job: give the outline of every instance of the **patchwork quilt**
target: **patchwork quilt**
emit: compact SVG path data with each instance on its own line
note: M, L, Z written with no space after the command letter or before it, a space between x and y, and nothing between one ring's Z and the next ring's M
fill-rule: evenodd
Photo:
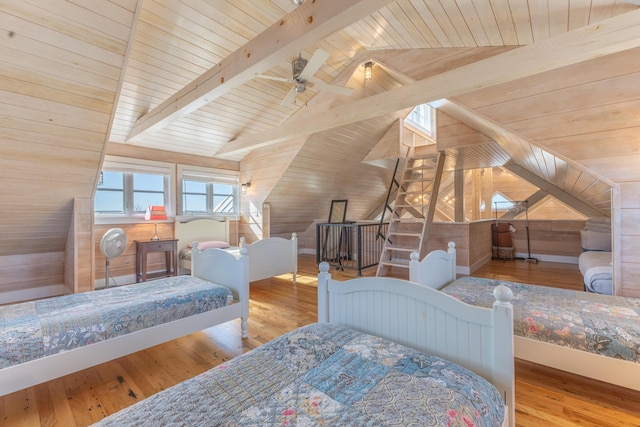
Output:
M504 405L497 389L481 377L451 362L388 341L337 325L313 324L293 331L193 378L147 398L102 420L97 426L131 426L154 425L191 426L384 426L500 426L504 416Z
M230 289L192 276L176 276L142 283L15 304L0 307L0 368L6 367L77 348L168 322L229 305L234 301Z
M493 288L502 283L511 288L514 294L512 302L514 319L514 335L521 336L602 355L636 362L640 362L640 299L606 295L520 283L472 277L461 277L441 290L469 304L485 307L491 307L494 301Z

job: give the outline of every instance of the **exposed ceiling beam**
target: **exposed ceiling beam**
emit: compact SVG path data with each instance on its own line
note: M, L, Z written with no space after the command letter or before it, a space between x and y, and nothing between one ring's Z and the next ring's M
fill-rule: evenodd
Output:
M350 25L380 9L392 0L323 0L322 2L310 1L304 3L273 25L254 38L155 108L138 119L127 137L127 142L134 142L141 139L146 135L194 111L254 78L255 75L280 64L294 54L301 51L333 33Z
M580 212L587 217L602 216L604 213L596 209L584 202L568 193L544 179L518 165L505 165L504 167L515 174L536 186L542 191L551 195L567 205Z
M549 195L546 191L538 190L524 201L528 209L531 209L534 205L543 200ZM504 214L499 218L502 220L506 220L513 219L525 210L525 207L518 203L513 210L510 210Z
M548 152L546 148L538 147L536 143L521 136L458 102L446 99L437 103L442 111L491 138L517 163L522 163L522 159L513 155L510 142L516 140L522 141L516 145L525 144L530 144L537 147L541 150ZM573 208L588 216L600 216L604 213L585 203L544 179L531 170L520 165L505 165L504 167L542 190L528 198L529 207L541 200L547 194L552 195ZM574 165L577 169L584 170L583 166L576 162L553 153L548 154L559 158L564 162ZM509 220L520 212L516 212L511 215L506 214L502 217Z
M635 10L552 38L513 50L424 79L408 85L335 107L327 111L316 111L313 121L290 121L269 131L243 136L228 142L215 156L232 155L256 148L263 147L296 137L321 131L379 116L398 110L523 78L640 46L640 10Z

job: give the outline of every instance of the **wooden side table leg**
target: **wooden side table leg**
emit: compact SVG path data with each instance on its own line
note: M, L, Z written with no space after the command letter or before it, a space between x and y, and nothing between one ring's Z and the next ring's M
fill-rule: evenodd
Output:
M165 264L166 268L165 273L168 277L169 276L175 275L173 273L173 269L172 260L173 256L172 255L173 251L165 251Z
M147 259L148 255L146 246L143 246L142 250L140 251L141 253L141 280L142 282L146 282L147 278Z
M141 249L139 246L136 251L136 283L140 283L142 279L142 274L141 276L142 268L142 258Z
M177 248L177 242L176 245L171 253L173 266L173 273L175 276L179 275L179 262Z

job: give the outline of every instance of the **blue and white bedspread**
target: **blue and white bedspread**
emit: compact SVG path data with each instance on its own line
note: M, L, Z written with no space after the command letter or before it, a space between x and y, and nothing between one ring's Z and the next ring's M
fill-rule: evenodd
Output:
M513 292L514 335L521 336L615 358L636 362L640 362L640 299L597 294L535 285L473 277L462 277L443 288L442 291L470 304L485 307L491 307L494 301L493 288L502 283L511 288Z
M15 304L0 307L0 368L4 368L105 340L228 305L234 302L232 292L225 287L191 276L176 276L142 283Z
M313 324L288 333L254 350L128 407L95 424L101 426L132 426L153 425L192 426L372 426L501 426L505 408L498 391L490 383L466 369L445 360L340 326L327 324Z

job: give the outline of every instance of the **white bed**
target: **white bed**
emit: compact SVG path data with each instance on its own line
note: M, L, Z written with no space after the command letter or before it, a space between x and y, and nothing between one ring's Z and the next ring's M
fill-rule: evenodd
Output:
M613 278L612 253L608 251L586 251L581 253L578 259L579 269L583 277L585 288L588 291L602 294L613 295Z
M515 356L521 359L624 387L640 391L640 364L617 358L605 356L577 349L541 341L521 336L515 336ZM411 254L410 271L410 280L425 284L436 289L442 289L455 280L455 247L454 243L449 243L449 251L438 250L431 253L420 262L417 253Z
M293 233L291 239L276 237L265 238L247 245L245 237L240 237L240 248L246 248L249 259L249 278L251 282L285 274L292 274L292 283L296 283L298 256L297 240L296 233ZM180 219L175 222L175 234L178 241L179 264L181 268L187 270L191 268L190 254L191 250L190 246L195 241L213 246L223 242L229 243L229 220L220 221L212 218L196 218L194 219ZM226 250L235 254L239 253L239 247L227 246Z
M202 242L206 241L209 242L217 241L229 244L230 240L229 225L229 220L226 218L223 220L207 217L205 218L199 217L176 218L175 227L175 237L178 241L179 267L183 269L190 270L191 266L190 256L184 258L183 254L189 250L189 246L195 241Z
M470 369L493 383L500 391L507 407L505 425L515 426L513 327L513 314L510 302L514 294L506 287L496 287L493 309L475 307L457 300L450 296L426 286L416 286L415 282L383 277L369 277L352 279L344 282L331 279L329 263L321 262L318 278L318 322L337 323L367 333L389 339L400 344L442 357ZM440 267L450 268L450 263L443 264L443 255L448 260L452 259L450 253L440 251L428 259Z
M245 238L241 236L240 243L240 247L246 249L249 257L249 278L250 282L264 279L275 276L292 273L292 283L296 285L298 258L297 237L296 233L292 233L291 239L286 239L278 237L272 237L259 240L247 245Z
M230 320L241 319L241 333L243 338L247 338L247 321L249 313L249 300L248 257L244 254L238 257L218 249L194 251L192 276L223 285L231 290L235 303L230 305L143 329L113 338L10 366L0 369L0 396L25 388L123 356ZM92 292L104 293L116 288ZM149 295L149 301L153 301L153 295ZM139 284L127 286L139 286Z

